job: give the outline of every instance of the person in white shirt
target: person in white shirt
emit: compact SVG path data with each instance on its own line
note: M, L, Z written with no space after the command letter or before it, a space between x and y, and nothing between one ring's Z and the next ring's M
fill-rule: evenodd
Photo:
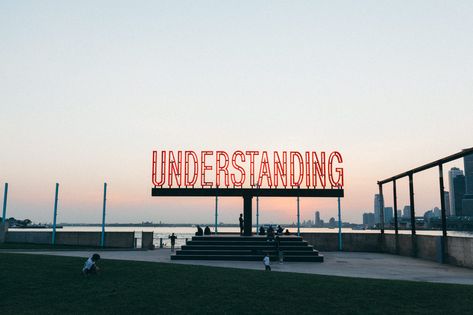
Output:
M271 271L270 262L269 254L267 252L263 260L263 262L265 266L265 271Z
M83 268L82 271L84 275L95 274L99 271L99 267L96 264L96 262L100 260L100 255L96 253L89 257L85 263Z

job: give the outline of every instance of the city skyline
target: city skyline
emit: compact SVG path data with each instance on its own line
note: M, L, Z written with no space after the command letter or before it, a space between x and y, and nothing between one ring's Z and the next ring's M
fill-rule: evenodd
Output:
M1 72L0 79L0 185L9 182L8 217L51 223L55 183L60 183L58 222L101 222L103 182L109 183L107 222L213 222L214 200L210 198L151 198L151 154L153 150L237 150L241 148L259 150L340 151L344 158L345 196L342 200L342 220L361 223L362 213L372 209L378 181L411 168L472 146L473 129L469 115L473 98L471 90L473 43L471 36L473 4L451 5L421 1L409 4L369 2L362 6L351 2L331 3L300 2L182 3L144 3L139 6L124 2L85 2L79 7L67 2L10 2L0 3ZM261 220L267 222L291 222L296 220L296 199L260 198ZM433 170L415 176L417 209L431 209L439 204L437 171ZM323 218L337 217L337 199L315 199L301 198L301 218L312 219L316 209ZM239 198L219 198L220 220L229 223L237 220L243 204ZM407 180L398 182L398 205L408 205ZM385 205L392 204L391 185L385 185ZM462 161L445 164L445 172L452 167L462 167Z

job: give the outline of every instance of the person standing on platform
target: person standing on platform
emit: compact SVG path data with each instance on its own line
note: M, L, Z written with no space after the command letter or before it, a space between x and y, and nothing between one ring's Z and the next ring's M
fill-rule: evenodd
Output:
M243 216L244 215L240 214L239 221L240 231L240 233L241 237L243 235L244 227L244 221Z
M263 257L263 262L265 266L265 271L271 271L270 262L269 254L267 252L264 258Z
M171 252L174 252L175 246L175 241L177 238L173 232L168 238L171 240Z

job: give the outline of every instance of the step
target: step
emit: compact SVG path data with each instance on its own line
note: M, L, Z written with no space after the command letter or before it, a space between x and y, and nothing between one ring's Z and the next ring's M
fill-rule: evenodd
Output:
M239 245L182 245L181 250L274 250L276 246L272 245L245 246ZM306 246L280 246L281 250L286 251L292 250L307 251L312 251L314 250L312 246Z
M215 241L213 240L226 241L262 241L262 242L267 240L267 236L193 236L191 240ZM302 237L292 236L280 236L280 240L283 241L303 241Z
M208 255L172 255L170 260L211 260L234 261L262 261L263 256L248 255L216 255L212 256ZM284 257L284 261L299 262L323 262L324 258L320 255L316 256L300 256ZM270 256L271 261L277 262L277 256Z
M263 241L265 242L257 241L223 241L217 240L213 241L197 240L193 240L186 243L189 245L252 245L252 246L256 245L269 244L267 245L274 244L275 244L275 242L271 242ZM295 242L296 241L289 242L281 241L280 244L286 246L306 246L309 244L305 241L301 241Z
M250 250L242 251L216 250L179 250L175 253L178 255L211 255L209 256L218 255L253 255L262 256L266 253L277 256L277 250L259 251L248 251ZM318 251L283 251L284 257L295 256L309 256L318 255Z

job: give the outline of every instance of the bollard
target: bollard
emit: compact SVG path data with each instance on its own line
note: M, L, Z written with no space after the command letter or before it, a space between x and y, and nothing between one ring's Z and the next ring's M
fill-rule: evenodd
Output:
M160 238L160 247L162 250L163 246L163 240L164 239Z

